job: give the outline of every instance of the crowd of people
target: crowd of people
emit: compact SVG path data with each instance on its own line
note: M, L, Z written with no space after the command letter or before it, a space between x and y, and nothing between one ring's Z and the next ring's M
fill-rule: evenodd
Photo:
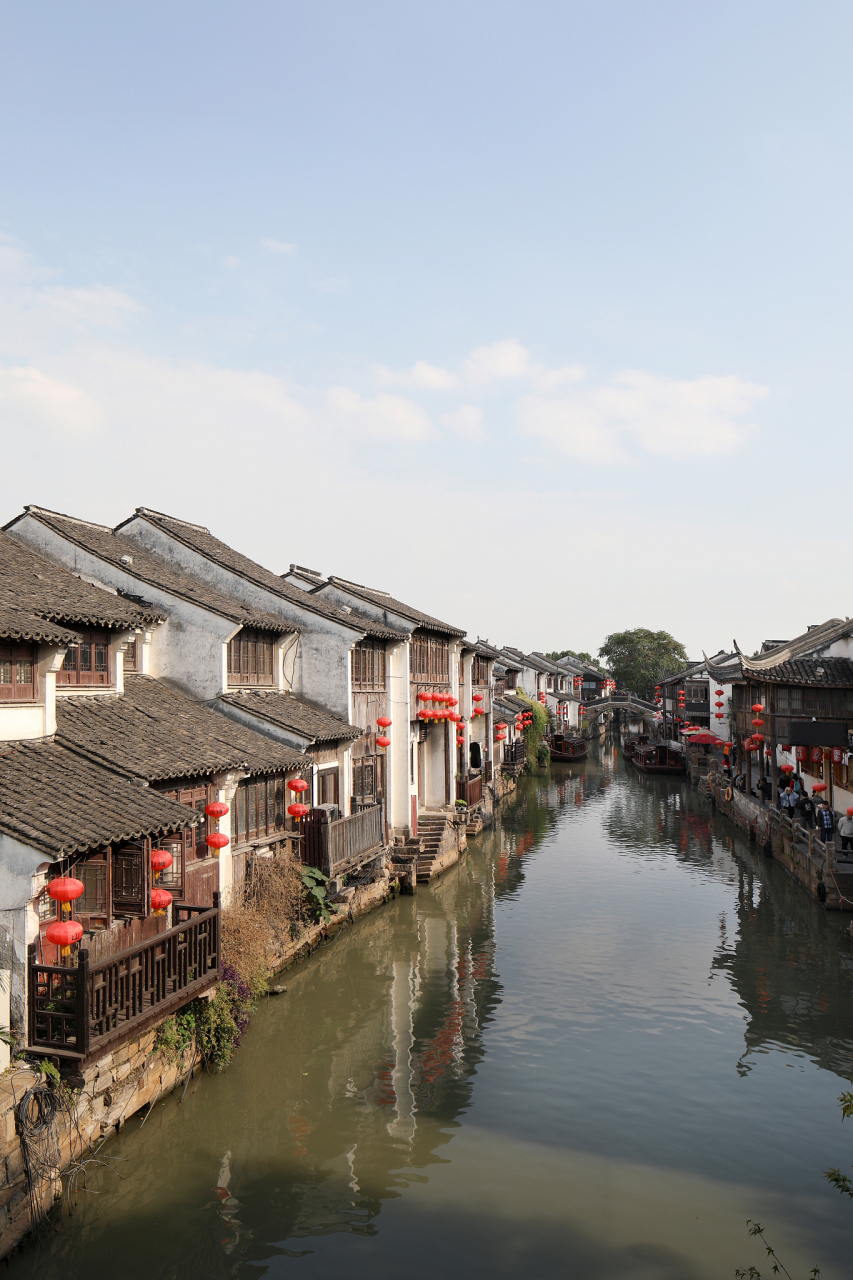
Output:
M841 852L853 852L853 806L848 808L845 816L836 815L826 799L816 800L808 791L799 772L780 779L775 798L775 805L781 813L811 829L816 829L822 842L833 840L836 831L841 836ZM751 793L768 807L773 803L773 785L769 776L765 775L759 778ZM746 774L736 770L732 777L732 786L745 793L747 788Z

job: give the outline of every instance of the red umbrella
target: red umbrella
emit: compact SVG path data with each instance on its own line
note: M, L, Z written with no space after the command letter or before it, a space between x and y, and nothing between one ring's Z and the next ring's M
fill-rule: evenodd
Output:
M701 732L690 734L690 741L695 744L720 746L724 745L724 741L709 732Z

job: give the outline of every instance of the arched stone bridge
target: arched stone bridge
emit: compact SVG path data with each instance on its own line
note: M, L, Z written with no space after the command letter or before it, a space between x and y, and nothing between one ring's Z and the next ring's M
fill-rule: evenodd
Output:
M634 695L616 694L585 703L587 717L590 722L609 711L620 710L629 710L646 719L652 719L659 709L656 704L640 699Z

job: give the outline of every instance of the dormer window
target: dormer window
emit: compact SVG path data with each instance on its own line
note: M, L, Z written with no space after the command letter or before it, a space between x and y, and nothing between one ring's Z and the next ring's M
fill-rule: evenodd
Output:
M37 693L37 655L36 646L29 644L14 644L0 641L0 700L34 700Z
M57 686L107 686L111 683L110 641L108 632L87 632L81 634L77 643L69 646L61 669L57 675Z
M271 634L244 629L232 640L228 643L227 678L229 685L264 685L271 686L276 683L274 665L274 642Z

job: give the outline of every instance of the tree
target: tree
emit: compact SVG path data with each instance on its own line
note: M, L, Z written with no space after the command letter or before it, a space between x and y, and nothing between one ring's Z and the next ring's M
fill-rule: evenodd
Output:
M638 628L608 635L599 651L618 687L630 690L642 697L652 699L655 685L665 676L685 667L688 661L684 647L667 632Z
M593 666L598 667L600 663L587 652L577 652L567 648L566 650L549 652L545 656L552 661L557 661L565 656L569 656L581 662L585 662Z

